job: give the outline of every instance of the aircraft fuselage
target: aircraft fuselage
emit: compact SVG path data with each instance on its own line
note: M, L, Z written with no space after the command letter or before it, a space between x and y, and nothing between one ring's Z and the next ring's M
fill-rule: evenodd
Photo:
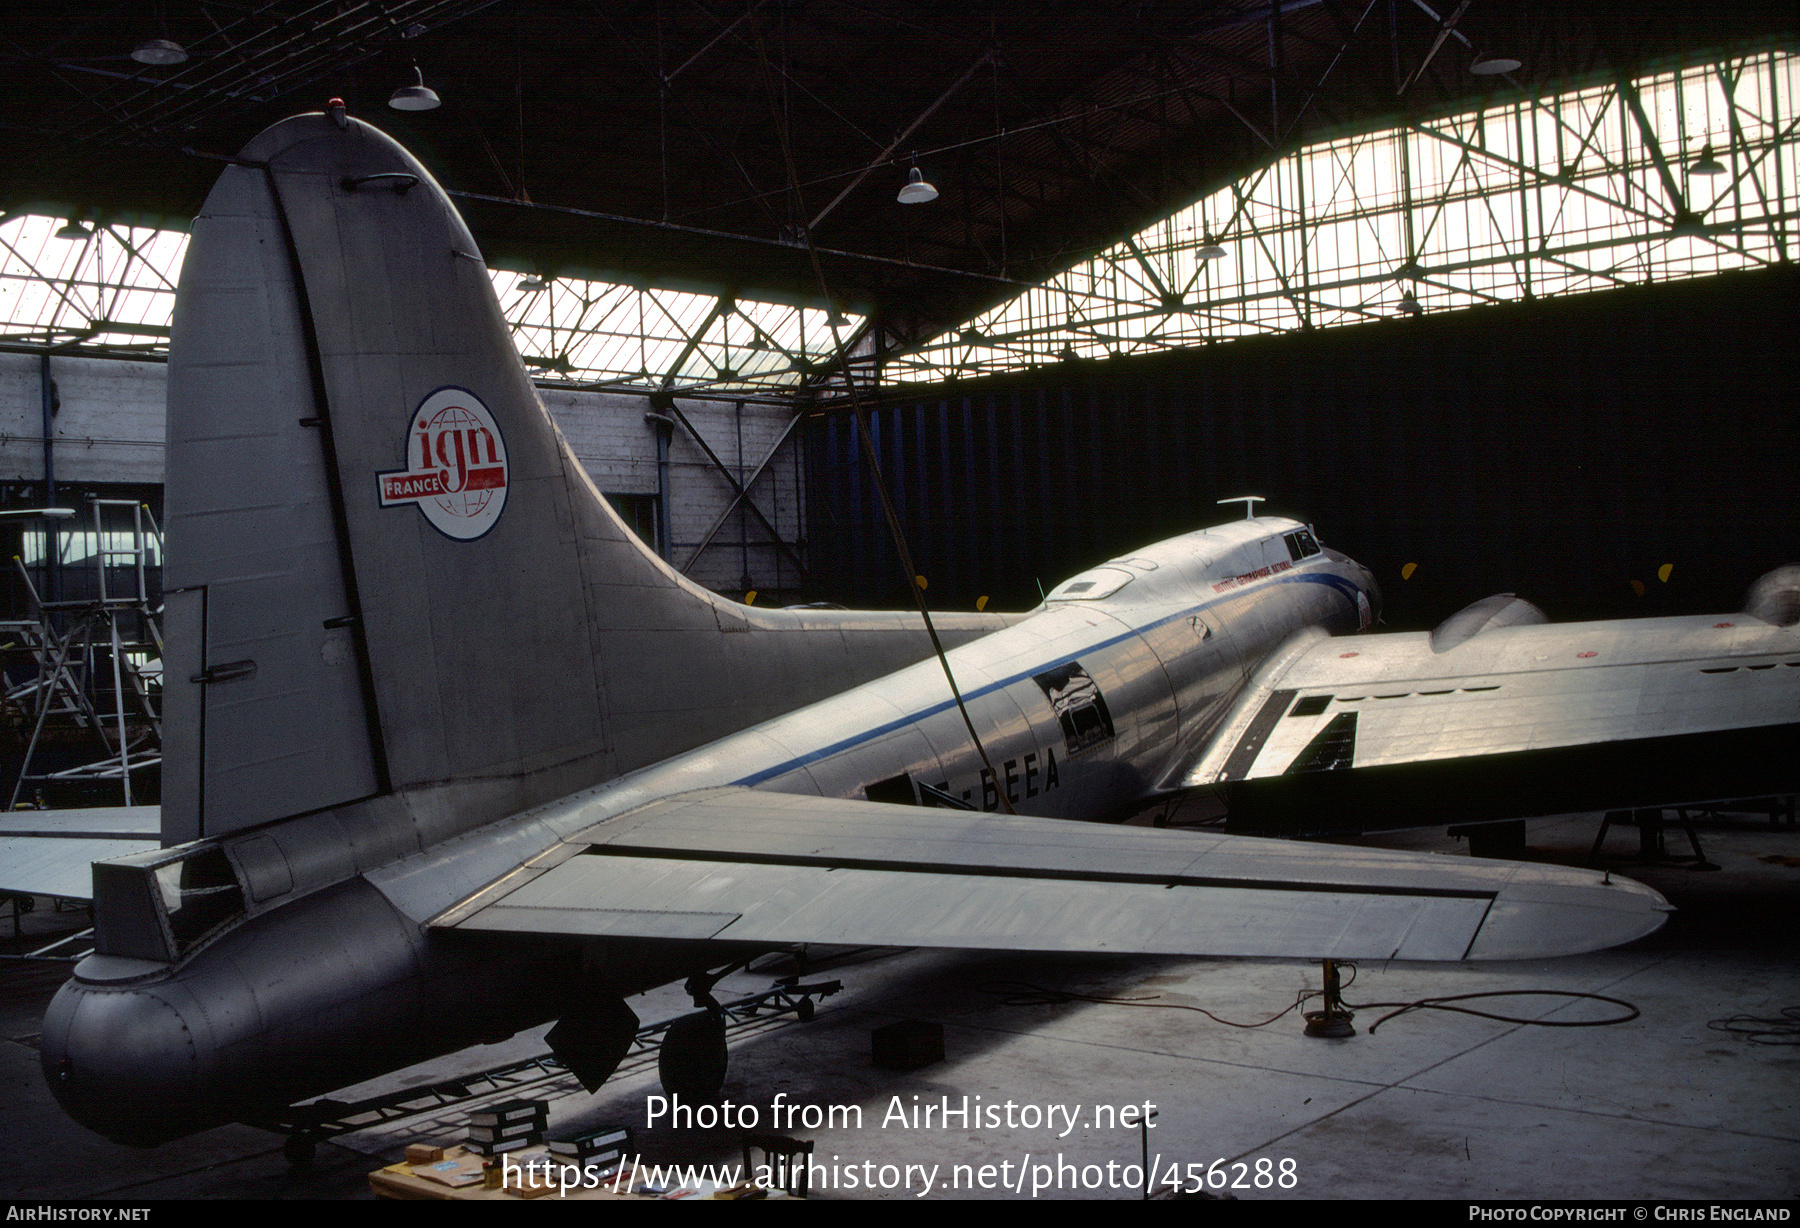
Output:
M1303 628L1353 631L1371 624L1380 600L1370 573L1347 557L1319 548L1300 523L1264 517L1178 537L1059 584L1038 613L949 653L949 662L987 754L986 766L971 742L935 658L573 795L379 865L355 867L321 889L256 903L192 938L174 963L131 956L119 922L55 1001L43 1027L43 1061L53 1090L74 1118L119 1141L152 1143L228 1121L266 1118L291 1102L563 1015L582 993L632 994L734 958L731 944L663 941L485 940L433 930L431 923L471 894L580 831L656 798L718 785L1070 818L1116 818L1177 787L1179 770L1210 738L1250 669ZM160 865L165 928L200 866L243 865L267 827L170 851ZM349 839L317 849L320 862L354 857Z
M951 668L987 755L985 765L969 736L934 659L762 725L711 749L713 763L735 755L730 783L773 790L1084 819L1119 818L1174 787L1171 778L1210 737L1248 672L1295 631L1312 625L1333 632L1355 631L1371 622L1379 596L1369 572L1343 556L1317 549L1298 558L1285 539L1308 531L1294 522L1265 518L1178 537L1092 569L1052 589L1043 609L1024 622L950 653Z

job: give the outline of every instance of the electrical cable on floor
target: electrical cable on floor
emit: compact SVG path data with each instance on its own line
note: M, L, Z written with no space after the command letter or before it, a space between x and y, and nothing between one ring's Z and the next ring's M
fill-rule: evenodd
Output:
M1800 1045L1800 1005L1782 1008L1778 1017L1762 1017L1747 1015L1738 1015L1709 1021L1707 1027L1712 1030L1727 1032L1741 1036L1751 1043L1780 1046Z
M1242 1023L1225 1019L1197 1006L1155 1000L1159 995L1128 997L1082 994L1070 991L1056 990L1021 981L990 982L979 987L979 991L1000 996L996 1006L1058 1005L1073 1001L1189 1011L1202 1014L1218 1023L1241 1029L1252 1029L1267 1026L1290 1013L1312 998L1321 996L1321 990L1308 990L1300 992L1292 1004L1268 1018L1256 1023Z
M1417 1010L1431 1009L1450 1011L1505 1023L1555 1027L1595 1027L1626 1023L1638 1018L1642 1012L1632 1003L1603 995L1578 991L1518 990L1482 992L1421 999L1409 1002L1342 1003L1353 1011L1395 1008L1368 1028L1370 1036L1386 1021ZM1250 1029L1263 1027L1284 1017L1311 999L1323 996L1321 989L1301 991L1291 1005L1258 1023L1241 1023L1225 1019L1197 1006L1157 1001L1158 994L1129 997L1087 994L1051 989L1024 981L1000 981L979 986L981 992L999 995L998 1006L1058 1005L1073 1001L1191 1011L1233 1028ZM1600 1001L1623 1008L1628 1013L1598 1020L1550 1020L1509 1016L1448 1004L1476 999L1514 996L1549 996ZM1756 1019L1747 1015L1712 1022L1709 1026L1754 1037L1768 1035L1788 1038L1756 1041L1769 1044L1800 1044L1800 1007L1784 1008L1782 1019ZM1343 988L1355 984L1356 966L1348 963L1339 965L1351 976ZM1756 1026L1759 1030L1720 1026L1740 1022Z
M1371 1036L1382 1023L1415 1010L1430 1009L1449 1011L1507 1023L1553 1027L1592 1027L1626 1023L1638 1018L1641 1012L1636 1006L1626 1001L1598 994L1575 991L1537 990L1517 990L1513 991L1491 991L1421 999L1410 1002L1343 1003L1347 1007L1357 1011L1398 1007L1371 1025L1367 1031ZM1484 998L1514 996L1546 996L1601 1001L1623 1008L1628 1014L1597 1020L1556 1020L1508 1016L1451 1005L1447 1003Z

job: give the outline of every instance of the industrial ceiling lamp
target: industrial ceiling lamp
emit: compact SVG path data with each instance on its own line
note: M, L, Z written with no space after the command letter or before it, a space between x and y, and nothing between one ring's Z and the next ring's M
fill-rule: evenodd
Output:
M1401 295L1400 308L1402 313L1411 316L1417 316L1422 314L1422 306L1414 294L1409 290Z
M149 66L171 66L185 62L189 57L185 49L175 42L165 37L158 37L146 40L137 46L129 55L132 60Z
M76 219L70 218L53 236L59 239L77 241L84 241L93 237L93 231Z
M1726 168L1715 156L1711 145L1708 143L1703 146L1700 156L1688 168L1689 175L1718 176L1726 173Z
M1212 235L1203 235L1200 246L1196 250L1195 254L1199 259L1209 261L1223 258L1228 254Z
M539 275L531 275L521 280L516 287L519 291L530 294L538 293L547 289L550 283L547 279Z
M1469 70L1472 74L1482 76L1498 76L1515 71L1522 67L1522 62L1518 59L1503 55L1483 53L1477 55L1470 65Z
M899 192L897 197L898 203L909 204L927 203L938 198L939 192L934 186L922 179L922 172L915 166L910 170L908 181Z
M438 94L423 83L422 70L415 64L416 84L403 86L396 89L388 101L390 108L403 111L425 111L436 109L442 105Z
M1702 215L1690 210L1683 209L1676 212L1671 219L1669 231L1673 236L1696 238L1705 236L1707 232L1705 220Z

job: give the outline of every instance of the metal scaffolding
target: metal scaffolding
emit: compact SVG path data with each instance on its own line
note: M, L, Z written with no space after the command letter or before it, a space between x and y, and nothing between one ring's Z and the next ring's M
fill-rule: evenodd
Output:
M94 583L92 594L75 600L42 599L22 557L13 560L37 611L35 619L0 623L0 653L11 659L3 700L13 717L31 729L6 808L18 809L27 789L81 781L118 781L123 806L135 805L132 777L160 764L161 603L148 574L161 558L161 531L147 506L132 500L91 500ZM64 751L74 748L78 759L97 753L97 758L58 770L34 770L48 733L63 730ZM63 533L61 541L87 535Z

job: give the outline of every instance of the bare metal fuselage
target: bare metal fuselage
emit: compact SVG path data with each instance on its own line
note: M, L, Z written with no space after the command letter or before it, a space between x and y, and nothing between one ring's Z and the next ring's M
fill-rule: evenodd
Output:
M423 166L388 138L338 112L284 120L249 144L209 196L184 264L171 347L163 848L93 864L97 947L55 999L41 1029L44 1072L70 1115L112 1139L149 1144L232 1120L267 1120L289 1103L556 1018L573 1068L589 1084L609 1074L634 1025L622 997L791 942L1330 958L1511 959L1598 949L1654 930L1665 906L1649 889L1585 871L1063 823L1117 817L1182 787L1218 737L1247 762L1272 723L1315 718L1261 692L1272 665L1332 647L1325 634L1369 628L1378 607L1372 576L1288 519L1249 519L1169 540L1064 581L1032 615L943 614L938 625L986 760L974 746L915 614L745 608L697 587L645 550L601 497L535 396L468 230Z
M1162 794L1212 734L1247 670L1304 627L1356 630L1370 616L1377 594L1367 570L1330 550L1293 561L1283 539L1295 522L1263 518L1173 539L1061 585L1041 612L948 654L992 770L983 767L933 659L593 788L353 874L354 842L308 836L318 862L343 861L329 886L251 913L208 934L174 964L99 954L82 963L44 1022L44 1064L58 1098L75 1118L120 1141L155 1142L226 1121L266 1117L292 1101L562 1015L580 993L631 994L726 961L728 943L637 941L485 940L433 930L430 923L466 897L570 835L657 798L726 784L843 798L912 788L915 800L947 799L973 808L1052 817L1116 817ZM264 829L223 839L240 865L271 835ZM1070 592L1097 575L1108 596L1091 600Z

